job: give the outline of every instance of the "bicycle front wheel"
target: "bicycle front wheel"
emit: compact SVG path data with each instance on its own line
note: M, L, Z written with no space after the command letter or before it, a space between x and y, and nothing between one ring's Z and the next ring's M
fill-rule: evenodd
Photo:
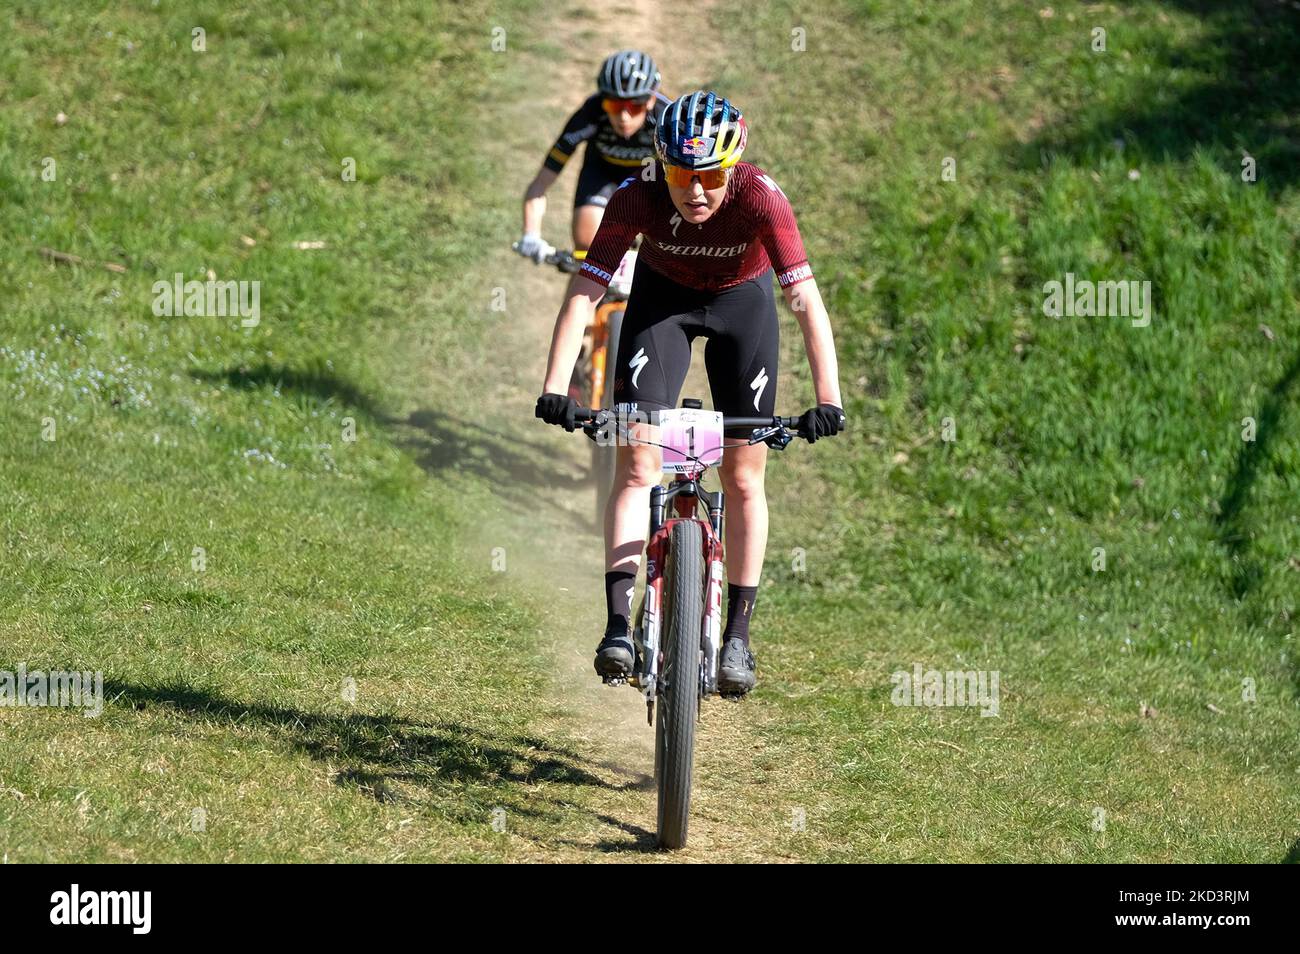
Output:
M672 526L665 570L665 587L662 647L664 656L657 707L658 844L674 850L683 847L687 841L695 732L698 711L701 664L701 623L703 616L703 541L700 523L683 519Z

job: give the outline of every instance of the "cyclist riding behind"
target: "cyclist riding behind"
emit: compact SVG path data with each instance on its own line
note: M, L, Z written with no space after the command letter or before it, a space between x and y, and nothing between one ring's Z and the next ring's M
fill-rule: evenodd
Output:
M715 93L702 91L683 96L664 109L655 128L655 144L663 176L627 178L610 199L601 227L557 317L542 396L537 400L536 417L573 431L577 403L565 394L584 331L624 252L640 233L642 240L617 355L614 399L620 414L675 408L696 337L706 337L705 359L714 409L726 415L767 416L775 414L778 361L778 322L772 286L773 272L801 327L818 405L801 416L798 433L811 440L836 434L845 426L832 330L788 199L769 175L741 159L748 130L741 112ZM728 602L718 686L723 693L747 693L755 684L755 659L749 647L749 628L763 563L768 522L764 485L767 445L729 447L718 471L729 505L724 533L728 583ZM635 441L654 439L656 427L633 423L629 442L618 445L615 479L605 517L607 627L594 661L598 674L623 677L632 671L635 651L629 632L634 583L646 539L649 488L661 479L660 450Z
M669 102L658 90L661 78L652 57L638 50L622 50L606 58L597 74L598 92L587 99L570 118L523 198L523 236L514 246L520 254L540 264L556 250L541 238L541 227L546 208L546 194L580 144L587 143L575 197L572 230L575 257L581 260L595 235L610 197L623 179L638 172L654 153L652 119L657 110Z

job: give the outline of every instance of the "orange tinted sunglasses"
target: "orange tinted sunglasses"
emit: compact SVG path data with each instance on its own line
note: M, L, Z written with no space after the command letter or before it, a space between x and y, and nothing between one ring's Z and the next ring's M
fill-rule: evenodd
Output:
M648 107L648 99L627 99L603 98L602 104L605 111L613 116L625 110L632 115L638 115L646 111Z
M703 170L695 170L669 165L664 165L666 182L673 187L689 188L694 178L698 176L702 189L709 190L721 188L727 184L729 170L718 168Z

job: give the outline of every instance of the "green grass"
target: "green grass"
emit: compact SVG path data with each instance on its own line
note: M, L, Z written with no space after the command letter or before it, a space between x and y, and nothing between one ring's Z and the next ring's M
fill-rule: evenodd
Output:
M1296 15L1237 3L1203 11L1154 1L1098 11L1068 3L1044 19L1037 4L879 3L776 6L733 38L740 56L763 66L729 92L753 115L753 159L771 169L795 203L836 328L855 436L814 452L819 474L839 491L817 529L777 514L766 594L767 702L783 712L769 732L817 746L832 786L818 786L817 857L939 860L1282 861L1297 840L1297 729L1296 595L1300 590L1298 268L1294 85L1270 66L1248 67L1256 41L1294 60L1300 41ZM999 719L969 709L913 709L891 706L889 674L917 662L929 668L999 670L1004 701ZM1155 319L1144 329L1121 317L1052 319L1042 314L1043 283L1072 271L1080 278L1152 281ZM1260 160L1257 182L1240 180L1242 147ZM808 28L808 51L788 51L790 24ZM1088 49L1093 22L1109 30L1105 55ZM793 578L790 548L805 548L806 578ZM957 181L941 180L943 157L957 158ZM1259 423L1254 443L1241 440L1244 417ZM1106 832L1091 829L1094 807L1107 811ZM1093 572L1094 548L1105 548L1105 571ZM1243 679L1254 680L1255 701L1243 701Z
M746 711L706 708L701 831L740 830L737 857L957 861L1278 861L1294 855L1300 806L1295 620L1300 582L1300 471L1297 89L1280 65L1297 62L1299 26L1289 7L1149 1L1116 6L912 2L727 3L708 18L728 36L699 66L748 113L752 152L792 197L836 330L852 433L790 450L772 465L773 522L767 579L755 624L762 680ZM565 736L536 678L554 668L548 633L577 602L545 604L489 572L482 522L509 497L564 474L535 461L547 438L508 445L475 428L458 400L510 396L531 382L482 377L502 330L483 303L528 170L501 143L532 138L509 126L530 69L568 49L518 3L134 5L102 14L59 2L21 3L6 16L0 56L0 286L7 298L0 349L1 667L103 669L108 700L104 715L0 708L0 850L10 860L476 860L596 856L571 847L614 826L618 848L641 843L648 798L615 792L587 742ZM999 671L1001 714L892 706L890 673L924 667ZM1042 284L1065 276L1153 282L1155 319L1044 317ZM215 276L261 282L261 321L152 315L154 280ZM812 397L796 334L787 334L784 408ZM465 123L466 104L501 103L501 130ZM490 27L501 23L528 61L490 53ZM1257 182L1240 180L1242 150L1258 160ZM50 262L41 247L81 256L79 266ZM1088 49L1095 25L1107 29L1107 53ZM510 814L510 835L489 826L496 807ZM807 28L807 52L789 50L795 25ZM207 52L190 50L193 27L205 27Z
M444 7L431 29L427 4L346 4L327 17L318 4L276 3L236 12L218 3L182 11L144 4L88 17L82 4L24 4L7 16L0 146L5 333L0 348L0 485L4 498L0 667L103 669L108 708L98 721L73 712L0 709L7 744L0 760L0 828L8 860L360 860L500 857L501 839L488 827L495 805L529 811L519 780L571 777L579 769L560 745L527 734L539 704L523 674L540 662L530 641L539 617L488 579L488 564L457 557L476 516L424 471L448 437L417 404L427 341L482 345L490 331L451 310L465 283L451 269L484 242L485 219L464 214L492 185L475 174L473 130L453 120L463 99L506 77L480 38L487 5ZM178 273L201 279L209 268L221 278L261 281L261 324L245 329L235 317L154 317L152 283ZM126 272L48 262L40 247L125 266ZM207 28L207 52L190 50L192 26ZM55 181L40 179L43 156L57 160ZM521 665L501 671L488 661L512 653ZM357 181L343 181L342 161L356 158ZM206 810L206 832L192 831L193 809ZM296 250L296 241L325 241L321 250Z

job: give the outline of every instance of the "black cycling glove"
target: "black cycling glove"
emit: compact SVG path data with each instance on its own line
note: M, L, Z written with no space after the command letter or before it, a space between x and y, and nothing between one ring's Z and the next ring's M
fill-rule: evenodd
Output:
M576 413L579 406L572 397L553 393L546 393L538 398L535 410L535 417L539 418L549 424L561 426L567 431L572 433L576 428Z
M811 444L819 438L832 436L838 433L844 428L846 419L842 409L832 404L819 404L816 408L810 409L799 418L797 433Z

